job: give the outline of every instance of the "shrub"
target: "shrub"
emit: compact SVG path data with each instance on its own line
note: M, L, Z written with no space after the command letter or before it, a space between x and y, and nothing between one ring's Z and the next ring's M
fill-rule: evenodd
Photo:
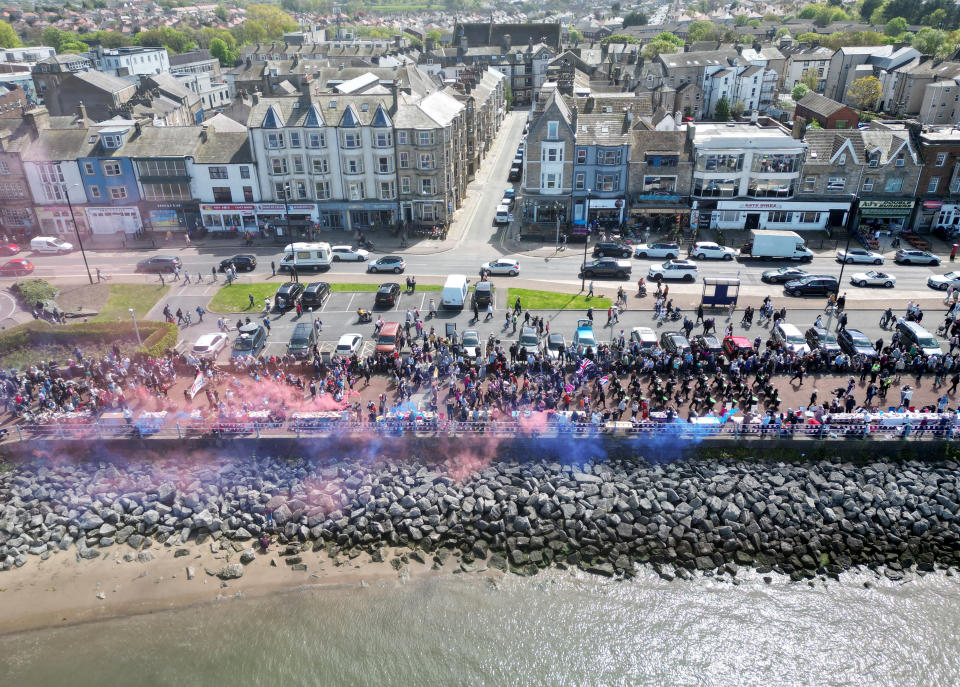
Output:
M59 348L66 357L75 347L99 346L105 350L115 343L135 342L135 332L132 322L90 322L65 325L52 325L42 320L35 320L0 332L0 359L19 351L54 346ZM178 332L174 323L149 321L143 321L138 324L144 347L136 349L137 353L156 357L164 355L167 349L174 347L178 340Z
M36 278L18 281L14 284L12 289L24 307L32 309L38 301L43 302L55 299L59 291L53 286L43 279Z
M140 324L142 336L144 332L144 324L150 325L156 327L150 335L143 339L143 347L138 351L152 357L160 357L164 355L167 350L175 347L179 338L179 333L176 325L169 322L152 322Z

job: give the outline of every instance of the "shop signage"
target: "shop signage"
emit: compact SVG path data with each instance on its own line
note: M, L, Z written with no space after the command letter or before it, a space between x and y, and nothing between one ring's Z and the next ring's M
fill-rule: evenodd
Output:
M943 205L943 201L923 201L923 209L940 209Z
M200 207L201 211L208 211L239 212L252 212L255 210L255 206L251 204L201 204Z
M622 207L623 203L622 199L617 200L611 199L591 199L588 206L592 209L613 209Z
M139 220L140 214L137 208L133 207L125 208L127 207L87 207L86 212L91 221L95 218L126 217L130 217Z
M904 209L908 210L913 208L914 204L914 200L861 200L859 207L862 209Z

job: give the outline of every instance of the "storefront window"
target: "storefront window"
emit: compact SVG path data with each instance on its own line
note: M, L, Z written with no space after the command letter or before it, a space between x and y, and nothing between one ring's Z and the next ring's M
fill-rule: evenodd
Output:
M343 229L343 216L341 212L337 211L321 211L319 217L318 223L320 227L326 228L339 229Z
M789 223L792 218L792 213L783 211L768 212L768 223Z
M739 183L738 179L733 178L731 179L696 179L694 186L693 195L708 198L731 198L737 195Z

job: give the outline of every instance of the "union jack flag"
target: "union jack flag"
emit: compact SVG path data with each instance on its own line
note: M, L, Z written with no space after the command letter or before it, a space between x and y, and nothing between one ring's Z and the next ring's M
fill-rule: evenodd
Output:
M590 359L585 359L580 362L578 370L578 374L582 375L594 364Z
M610 379L609 375L605 375L601 377L600 376L599 382L604 386L609 383Z

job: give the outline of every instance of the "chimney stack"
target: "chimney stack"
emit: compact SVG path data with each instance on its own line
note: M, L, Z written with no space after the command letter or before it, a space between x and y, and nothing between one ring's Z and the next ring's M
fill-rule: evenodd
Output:
M82 100L78 102L77 115L80 120L80 127L84 129L87 117L87 111L85 106Z
M37 106L23 112L23 117L33 133L34 138L39 137L40 132L50 128L50 116L48 111L45 107Z

